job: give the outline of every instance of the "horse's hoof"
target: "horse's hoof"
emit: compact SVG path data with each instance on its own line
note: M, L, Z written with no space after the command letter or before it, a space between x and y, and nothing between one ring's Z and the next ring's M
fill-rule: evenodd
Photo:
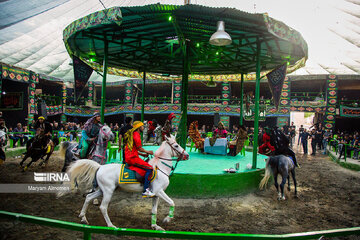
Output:
M295 193L294 198L298 199L299 198L297 194L296 195Z
M108 227L114 228L118 228L114 225L108 225Z
M94 199L93 201L93 205L98 206L99 204L99 203L98 199Z
M83 217L80 222L82 223L80 224L84 224L89 225L89 223L86 218L84 219Z
M163 219L163 223L169 223L170 222L172 218L171 218L168 216Z
M166 230L161 227L157 225L152 225L152 229L159 231L164 231Z

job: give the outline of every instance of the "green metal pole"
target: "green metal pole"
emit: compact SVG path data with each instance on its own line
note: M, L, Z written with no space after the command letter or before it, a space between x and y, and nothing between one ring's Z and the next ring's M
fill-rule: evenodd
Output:
M142 101L141 116L141 122L144 122L144 112L145 96L145 85L146 77L146 73L144 70L143 75L142 91Z
M181 129L182 129L180 141L180 146L182 146L185 150L186 146L187 128L187 111L188 91L188 87L189 59L189 49L190 49L188 40L187 42L186 40L184 46L185 47L183 64L182 85L182 90L181 109L182 113L181 122Z
M260 78L260 61L261 45L259 39L257 41L257 50L256 69L256 79L255 98L255 106L254 127L253 154L252 169L256 169L257 161L258 144L259 124L259 106Z
M240 125L243 125L243 91L244 93L243 88L244 74L241 74L241 93L240 98L241 96L240 103Z
M84 231L84 235L83 239L86 240L91 240L91 233L92 232Z
M106 95L106 79L107 73L108 55L108 43L105 39L104 44L104 52L103 69L103 76L102 87L101 104L101 122L103 125L104 121L105 103Z

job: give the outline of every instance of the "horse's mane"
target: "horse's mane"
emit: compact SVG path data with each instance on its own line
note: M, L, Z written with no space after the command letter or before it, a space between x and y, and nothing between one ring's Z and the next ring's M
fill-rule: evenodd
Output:
M149 162L150 165L154 167L156 167L158 165L159 159L158 157L161 156L165 149L166 141L163 141L159 148L155 151L154 156Z

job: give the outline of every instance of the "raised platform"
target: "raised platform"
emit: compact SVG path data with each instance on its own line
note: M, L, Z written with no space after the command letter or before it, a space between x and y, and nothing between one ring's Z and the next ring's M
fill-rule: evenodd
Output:
M170 179L170 185L166 191L170 196L175 197L186 198L190 197L194 198L203 198L218 197L233 196L249 192L256 190L264 172L266 156L258 154L257 170L247 169L252 163L252 152L246 152L245 156L238 155L234 157L217 155L203 154L196 151L190 152L188 147L187 150L190 155L189 160L179 162L174 174ZM239 169L237 173L228 173L224 172L224 169L235 168L236 163L239 163ZM144 146L144 149L156 151L159 146ZM117 158L119 158L119 154L117 154Z

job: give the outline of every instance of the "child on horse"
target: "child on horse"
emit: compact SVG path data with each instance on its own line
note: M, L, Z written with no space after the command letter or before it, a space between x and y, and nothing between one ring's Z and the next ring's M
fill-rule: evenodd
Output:
M142 146L141 137L140 133L144 130L144 124L140 121L135 121L133 124L133 128L127 131L125 135L126 144L125 149L125 163L130 164L129 169L135 171L145 178L144 181L144 189L143 194L142 192L143 197L152 197L156 195L150 190L149 185L150 187L150 182L149 178L152 174L153 169L152 166L140 158L139 155L146 157L149 155L153 155L153 151L149 151L145 150Z

